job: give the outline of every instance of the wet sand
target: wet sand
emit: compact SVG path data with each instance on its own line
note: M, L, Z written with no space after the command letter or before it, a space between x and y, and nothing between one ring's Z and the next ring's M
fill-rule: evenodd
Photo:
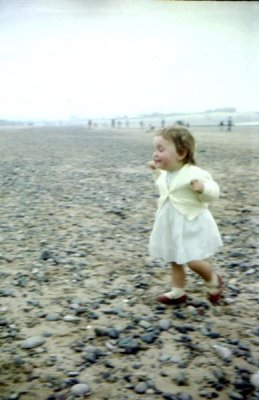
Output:
M81 127L31 127L26 129L0 129L1 180L0 257L0 399L44 400L49 399L74 399L79 382L87 385L80 388L90 400L159 399L196 400L201 398L238 399L259 399L254 385L250 383L251 376L259 370L259 329L258 325L259 295L258 273L259 193L258 183L259 127L234 127L232 132L220 132L218 128L189 128L197 140L197 156L199 165L210 171L221 187L221 198L211 208L222 235L224 247L212 260L217 271L222 274L225 284L224 300L216 308L207 302L202 282L193 274L188 273L189 300L186 306L164 307L156 302L156 296L170 288L170 269L158 260L151 260L147 252L148 239L153 224L157 198L150 173L146 166L152 155L152 131L119 129L109 130L88 129ZM229 357L222 356L222 348L231 350Z

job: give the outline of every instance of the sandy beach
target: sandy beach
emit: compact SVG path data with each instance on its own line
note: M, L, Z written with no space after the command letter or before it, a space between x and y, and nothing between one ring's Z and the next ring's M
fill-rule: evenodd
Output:
M152 155L152 133L139 129L90 129L78 127L33 127L14 129L0 128L1 185L0 200L0 400L72 400L80 397L95 400L159 399L184 400L214 399L259 400L259 294L258 272L259 196L259 127L234 127L232 132L220 131L218 127L190 129L196 139L198 164L210 172L221 187L221 197L211 208L222 235L224 246L211 260L224 279L224 297L220 305L215 307L208 303L202 283L194 274L188 273L188 289L189 299L187 305L166 307L157 303L156 297L170 288L170 269L159 260L150 259L147 249L149 236L153 224L157 198L151 175L146 166Z

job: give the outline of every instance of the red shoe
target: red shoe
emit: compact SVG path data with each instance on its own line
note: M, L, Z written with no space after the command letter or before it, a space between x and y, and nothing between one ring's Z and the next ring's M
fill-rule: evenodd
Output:
M163 294L159 296L158 295L157 301L159 301L159 302L167 305L171 305L184 303L187 299L187 295L185 294L177 298L169 298L167 294Z
M223 281L221 276L217 274L218 280L218 291L216 293L212 294L208 293L208 300L213 304L215 304L219 303L222 297L223 287Z

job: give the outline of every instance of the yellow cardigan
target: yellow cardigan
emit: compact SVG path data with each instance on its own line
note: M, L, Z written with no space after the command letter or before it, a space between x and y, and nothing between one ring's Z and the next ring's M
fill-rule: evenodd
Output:
M206 171L196 166L188 164L185 164L180 170L173 180L169 188L167 187L166 176L166 171L158 169L154 171L154 175L155 183L159 191L160 195L158 202L158 209L160 209L169 197L173 205L178 211L186 216L188 220L191 220L198 216L202 211L208 207L209 203L218 198L220 193L218 184L213 179L211 175ZM204 185L204 190L202 194L199 194L193 191L191 187L191 181L196 179L201 180Z

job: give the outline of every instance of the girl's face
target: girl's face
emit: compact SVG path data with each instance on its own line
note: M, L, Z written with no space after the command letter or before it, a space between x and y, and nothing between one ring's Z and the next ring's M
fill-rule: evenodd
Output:
M153 141L155 150L153 154L153 159L157 168L168 171L174 171L180 169L183 165L183 161L185 154L181 155L178 153L174 142L167 140L161 136L155 136Z

